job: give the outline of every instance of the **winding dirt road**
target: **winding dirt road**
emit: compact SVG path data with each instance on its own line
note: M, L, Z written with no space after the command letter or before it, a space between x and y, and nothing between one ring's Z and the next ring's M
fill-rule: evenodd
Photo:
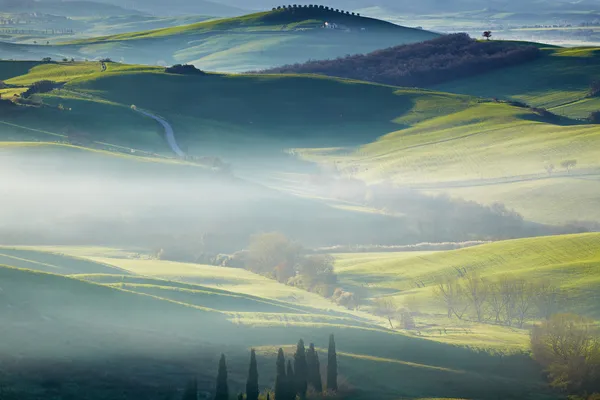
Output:
M144 115L153 119L160 123L164 129L167 141L170 147L175 154L180 157L185 157L185 153L181 149L177 143L175 138L173 129L171 125L164 119L149 112L144 110L142 110L136 107L132 107L133 110Z

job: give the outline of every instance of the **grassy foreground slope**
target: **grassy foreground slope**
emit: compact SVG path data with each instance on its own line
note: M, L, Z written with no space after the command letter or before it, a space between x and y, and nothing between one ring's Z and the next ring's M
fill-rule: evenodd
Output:
M474 77L455 81L435 86L439 90L485 97L490 98L511 99L521 101L536 107L544 107L558 114L576 118L587 118L590 112L600 110L600 98L588 96L591 83L600 78L600 49L590 47L586 48L546 48L541 50L546 54L536 61L485 73Z
M191 63L203 69L234 72L263 69L280 65L316 59L333 58L344 55L372 51L383 47L426 40L439 35L419 29L406 28L381 21L318 8L296 8L251 14L239 17L209 21L169 28L114 35L68 42L64 44L48 46L22 45L3 45L8 57L19 59L29 53L40 59L45 56L85 58L108 57L130 63L158 64ZM342 29L324 29L324 22L337 23Z
M191 374L198 376L202 390L212 391L214 366L220 352L227 353L231 387L236 391L243 388L247 366L247 351L250 346L259 347L261 385L268 388L273 384L274 348L291 345L300 337L313 342L323 351L329 332L337 336L341 379L353 388L348 398L364 399L376 397L384 399L434 397L487 398L493 393L508 398L551 398L532 363L521 356L498 356L403 335L365 322L361 323L349 312L347 317L333 315L325 309L298 305L291 307L278 300L245 295L182 282L113 274L90 274L89 262L84 262L84 275L62 276L0 266L0 296L7 307L0 308L3 323L3 339L0 349L6 367L0 375L13 382L25 393L20 398L27 399L53 389L38 385L41 377L63 382L64 388L85 387L88 391L110 397L112 388L153 399L164 398L164 387L181 387ZM44 257L44 253L27 250L11 250L20 253L23 259ZM214 278L221 277L220 268L212 266ZM63 368L48 370L48 361ZM91 380L82 371L87 371L95 378ZM63 256L70 264L74 258ZM113 383L118 375L120 384ZM47 256L56 260L57 254Z

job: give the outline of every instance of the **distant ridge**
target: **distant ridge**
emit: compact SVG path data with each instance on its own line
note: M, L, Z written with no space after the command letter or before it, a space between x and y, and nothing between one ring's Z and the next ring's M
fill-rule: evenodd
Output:
M364 54L383 48L404 44L420 42L438 37L437 33L397 25L381 20L360 16L349 11L328 8L324 6L282 8L235 17L217 19L185 25L82 39L49 46L20 45L6 48L3 58L10 59L75 58L76 60L109 58L126 63L156 65L192 64L203 70L225 72L244 72L272 68L277 66L314 60L335 58L353 54Z
M241 15L250 11L243 6L232 6L208 0L171 0L167 1L163 0L94 0L100 3L119 6L137 10L156 15L170 16L196 14L200 15L229 16Z

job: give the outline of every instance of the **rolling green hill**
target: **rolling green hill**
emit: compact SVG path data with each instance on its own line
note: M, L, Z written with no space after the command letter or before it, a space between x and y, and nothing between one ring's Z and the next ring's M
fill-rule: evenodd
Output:
M254 14L175 27L88 39L57 45L46 46L36 45L3 45L4 57L18 59L40 59L48 55L59 60L62 56L92 59L106 57L131 63L160 64L191 63L202 69L235 72L261 69L313 59L333 58L345 55L372 51L383 47L426 40L439 35L427 31L402 27L382 21L316 8L295 8ZM337 23L340 29L323 29L325 22Z
M16 386L24 392L21 398L28 399L52 389L40 384L40 377L60 382L67 391L85 387L87 392L112 396L111 390L120 390L137 381L137 386L128 388L129 393L143 394L150 399L159 398L166 387L181 387L191 373L198 374L201 389L212 391L214 365L219 352L227 352L231 387L236 390L244 385L248 350L250 346L259 348L262 387L273 385L274 348L291 345L300 337L314 342L323 353L328 333L333 332L337 337L340 371L345 385L352 386L347 398L364 399L370 398L395 399L399 395L412 398L433 397L488 398L490 391L508 398L552 398L531 362L519 355L499 356L411 337L381 327L377 324L360 318L360 313L347 311L335 316L334 306L324 307L317 302L308 306L297 302L292 306L261 292L252 296L184 282L190 274L168 281L137 275L141 270L134 265L147 261L111 259L115 263L132 265L131 275L103 274L106 264L97 264L100 275L90 274L92 262L81 260L83 275L62 276L0 266L0 296L5 307L0 308L0 314L5 322L0 352L8 363L14 355L21 360L0 373L5 378L20 374ZM68 256L23 249L0 249L0 253L19 254L21 259L33 261L31 265L68 263L75 271L77 259ZM219 267L211 267L211 277L237 286L236 276ZM156 271L171 271L174 265L148 260ZM45 359L53 357L53 365L64 365L61 373L46 370ZM196 268L208 275L208 267L181 265L191 271ZM152 383L139 379L152 373ZM282 291L289 290L292 297L295 289L280 285ZM104 374L95 373L110 366L110 371ZM95 375L93 381L83 372ZM120 385L113 380L120 374ZM32 365L27 370L17 366ZM387 372L381 375L380 366ZM403 376L402 380L389 378Z
M501 202L524 215L527 219L547 223L563 223L576 220L599 221L600 216L596 211L599 166L593 153L600 139L600 130L597 125L546 121L531 110L494 102L476 104L467 109L414 124L409 128L387 134L357 150L346 153L307 150L303 151L305 158L319 162L337 162L344 168L357 170L356 176L368 182L387 181L436 194L446 194L487 204ZM560 164L570 159L578 161L577 168L569 172ZM556 166L550 175L544 168L550 165Z
M447 194L487 204L499 201L523 214L526 219L544 223L559 224L575 220L600 221L597 206L598 164L594 151L600 138L598 126L571 120L552 120L540 115L533 110L467 96L416 89L407 89L325 77L284 75L234 75L212 74L197 76L166 74L162 68L109 63L107 72L101 72L98 63L70 63L26 64L2 62L0 72L13 87L4 91L23 90L37 80L49 79L64 83L62 88L41 96L49 108L23 108L2 114L4 140L54 140L70 131L83 131L99 142L167 155L171 152L161 135L161 127L154 121L130 110L132 104L161 116L172 124L179 146L192 155L217 155L248 167L255 163L254 178L272 179L274 162L279 171L290 170L296 175L278 176L275 186L288 182L292 192L303 188L313 169L309 164L294 162L291 157L279 158L284 148L302 148L294 152L306 160L324 164L338 163L338 167L369 183L388 181L436 194ZM559 165L570 158L578 161L575 170L568 172ZM550 175L544 168L551 164L556 167ZM58 104L71 111L57 111ZM107 121L103 115L119 116ZM181 95L185 100L174 102Z
M589 97L590 84L600 78L599 68L600 64L600 49L589 47L587 48L550 48L542 49L546 56L535 61L517 66L505 68L470 78L456 81L436 86L439 90L492 98L509 99L521 101L533 106L546 108L555 113L575 118L587 118L590 112L600 110L600 101L598 97Z
M457 278L457 269L464 269L467 274L476 274L484 280L491 280L505 276L524 280L529 283L543 283L554 285L562 291L558 312L576 313L600 320L598 296L600 292L600 233L571 235L504 241L464 249L449 251L386 253L349 253L336 255L336 272L344 289L359 293L365 300L367 308L376 309L380 298L390 299L394 307L410 309L414 316L417 327L412 332L418 336L453 344L466 344L474 346L486 346L492 343L499 347L528 347L529 333L527 329L510 328L496 324L491 320L486 323L477 323L473 317L468 317L464 320L448 319L444 307L434 296L434 289L441 280Z

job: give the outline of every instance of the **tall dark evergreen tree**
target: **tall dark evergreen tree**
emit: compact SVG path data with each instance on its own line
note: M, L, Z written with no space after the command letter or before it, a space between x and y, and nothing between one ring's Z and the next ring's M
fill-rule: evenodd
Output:
M328 354L327 377L327 390L332 391L338 391L337 378L337 360L336 347L333 333L331 334L329 340Z
M320 364L318 352L315 351L315 375L314 380L315 378L314 385L315 391L319 392L320 394L323 390L323 386L322 381Z
M227 379L227 371L225 355L222 354L219 362L219 366L216 385L215 400L229 400L229 393Z
M251 354L250 363L247 382L246 385L246 396L247 400L258 400L259 393L258 378L258 374L256 356L255 350L251 348Z
M287 360L287 379L286 394L286 398L289 400L295 400L297 391L296 386L295 374L293 369L291 360Z
M311 343L308 350L306 351L307 373L307 383L318 393L322 392L322 386L318 356L313 343Z
M187 383L187 384L182 397L182 400L198 400L197 394L198 392L197 380L195 378L191 380Z
M287 395L287 385L286 368L285 357L282 349L281 348L278 350L278 354L276 364L276 369L275 394L275 400L288 400Z
M308 375L308 369L306 356L306 352L303 340L301 338L297 344L297 348L294 357L295 384L296 392L300 398L300 399L304 400L306 398Z

